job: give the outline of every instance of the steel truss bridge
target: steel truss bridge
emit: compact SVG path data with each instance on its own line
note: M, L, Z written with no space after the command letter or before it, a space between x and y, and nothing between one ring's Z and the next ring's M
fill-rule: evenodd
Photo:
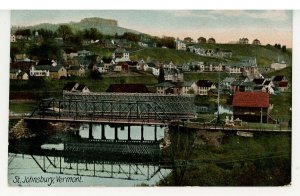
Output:
M127 124L167 124L171 122L195 118L194 96L190 95L183 96L181 95L162 95L150 93L90 93L68 92L63 92L63 99L43 99L38 106L33 112L29 118L30 119L64 121L91 122L96 122L100 123L105 122Z

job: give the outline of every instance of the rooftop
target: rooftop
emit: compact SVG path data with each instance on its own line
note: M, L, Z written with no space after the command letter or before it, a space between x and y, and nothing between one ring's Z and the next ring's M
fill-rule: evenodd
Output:
M149 93L148 89L147 88L144 84L111 84L107 90L106 91L106 92L110 92L125 93Z
M79 84L76 82L68 82L63 88L63 90L71 91L76 84Z
M268 108L269 106L269 94L265 92L236 92L233 97L233 104L231 104L235 107L256 107Z

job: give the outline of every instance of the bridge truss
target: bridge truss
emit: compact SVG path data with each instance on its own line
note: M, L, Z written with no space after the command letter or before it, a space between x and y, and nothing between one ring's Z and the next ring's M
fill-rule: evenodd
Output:
M151 94L139 94L117 93L88 93L64 92L62 100L54 99L45 99L41 101L37 109L32 113L31 118L35 117L44 118L69 119L78 120L103 121L123 123L130 123L130 122L154 124L158 123L165 124L173 120L183 120L195 118L194 102L193 104L194 96L188 96L165 95Z

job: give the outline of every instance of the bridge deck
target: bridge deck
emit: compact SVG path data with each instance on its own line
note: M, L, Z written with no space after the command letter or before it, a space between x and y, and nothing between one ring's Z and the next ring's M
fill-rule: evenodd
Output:
M25 117L24 120L36 120L43 121L62 122L72 122L91 123L103 123L122 124L139 125L143 124L148 125L166 125L167 123L160 120L155 120L151 119L147 120L135 119L136 120L120 119L111 119L113 120L106 118L92 118L94 119L82 117L82 118L67 117L63 117L59 118L50 116L40 117L36 116L38 117ZM172 122L176 122L174 121L169 121L168 123Z

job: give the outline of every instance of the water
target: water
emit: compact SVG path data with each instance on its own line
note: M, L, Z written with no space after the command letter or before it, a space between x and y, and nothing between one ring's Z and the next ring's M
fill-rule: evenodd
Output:
M90 144L88 139L89 137L89 126L86 124L80 126L78 136L75 132L60 132L50 135L46 138L33 140L26 142L19 142L28 145L35 148L40 148L40 146L48 146L48 150L35 151L32 157L28 152L24 154L13 152L9 152L8 171L8 183L12 186L138 186L142 184L153 186L170 173L170 169L160 168L156 163L157 159L157 155L150 155L154 148L159 150L158 144L142 144L139 142L131 144L113 143L115 135L115 128L105 124L105 135L107 140L111 139L110 144L104 143ZM61 146L57 149L52 147L56 145L62 145L62 140L58 143L54 142L53 138L59 138L64 141L65 147L68 142L77 145L77 149L85 149L85 151L77 151L68 153L61 156L61 153L66 153ZM111 149L107 149L108 153L103 150L107 144L120 151L131 149L137 150L137 155L127 155L122 154L115 156L110 156ZM132 140L141 140L141 126L131 126L130 131ZM144 133L143 135L145 140L154 140L154 126L144 126ZM127 140L128 134L128 126L118 126L118 140ZM101 139L101 125L93 125L93 129L92 134L94 139ZM164 139L164 127L157 126L157 140ZM154 162L149 163L137 162L138 159L143 160L148 158ZM146 149L146 154L139 154L139 149ZM20 150L26 152L25 148L19 147Z

